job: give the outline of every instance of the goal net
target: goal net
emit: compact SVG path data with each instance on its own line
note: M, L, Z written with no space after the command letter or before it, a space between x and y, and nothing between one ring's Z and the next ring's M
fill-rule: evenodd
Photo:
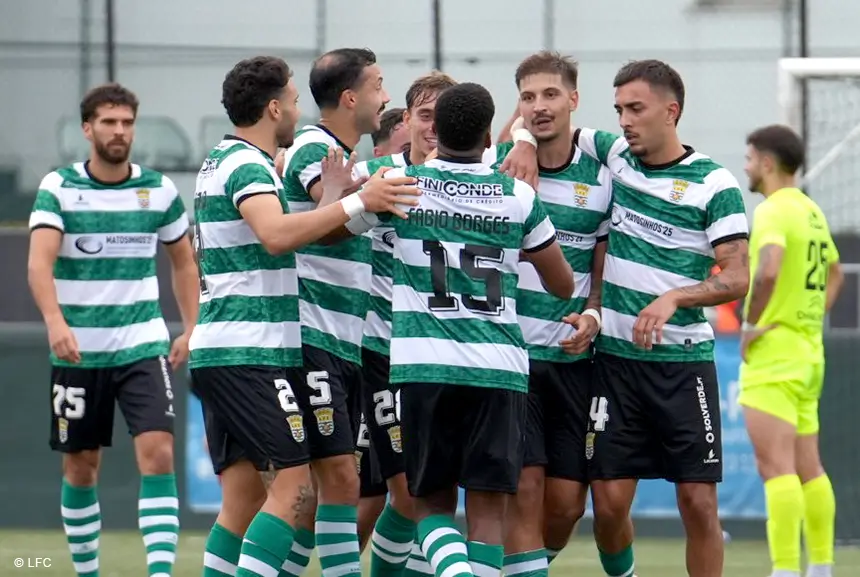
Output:
M803 115L805 107L807 130L807 162L803 182L804 189L820 204L834 233L860 233L860 155L860 58L786 58L779 61L779 104L783 122L801 133L803 128Z
M779 81L778 92L781 121L801 133L805 111L807 160L802 186L823 210L835 235L860 235L860 58L787 58L779 60ZM858 326L858 279L858 265L844 264L846 282L839 300L828 318L827 370L826 385L820 408L822 458L833 483L838 507L836 537L840 544L860 544L860 479L856 456L860 451L860 437L857 433L856 407L860 405L856 388L856 351L852 351L855 341L841 338L839 333L852 333L856 337ZM844 246L842 257L850 260L849 247Z

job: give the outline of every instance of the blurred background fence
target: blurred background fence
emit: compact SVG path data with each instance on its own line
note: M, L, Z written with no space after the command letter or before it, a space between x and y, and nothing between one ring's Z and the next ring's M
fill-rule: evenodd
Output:
M134 90L142 101L132 159L170 174L188 200L201 159L230 127L220 103L220 86L226 72L240 59L259 54L281 55L293 67L305 121L314 123L317 112L306 85L312 59L327 49L344 46L368 46L377 53L394 106L401 106L410 81L435 66L462 80L483 83L495 95L498 130L515 107L514 69L523 56L545 47L572 55L580 62L580 109L575 116L576 125L615 130L612 79L620 65L633 58L660 58L677 68L686 82L687 100L680 127L683 140L727 166L745 186L743 168L746 133L795 112L808 143L811 166L820 161L860 123L860 73L808 80L794 112L780 105L777 62L784 57L860 57L856 25L860 18L860 3L837 0L725 0L663 0L656 2L565 0L412 0L289 0L178 2L174 0L29 0L0 6L0 185L0 258L7 271L0 307L0 393L10 418L0 419L0 437L12 441L0 445L0 526L57 526L58 459L47 450L47 351L40 319L26 288L26 221L39 180L52 168L86 157L88 147L81 134L78 102L87 88L113 78ZM851 265L844 295L829 320L828 379L822 417L823 452L839 495L839 536L845 541L860 539L860 443L855 414L860 408L854 385L858 368L860 312L857 265ZM739 520L760 536L763 501L743 423L733 399L737 376L736 336L720 335L720 373L727 444L727 482L720 491L724 518ZM854 140L844 144L837 159L807 184L809 191L825 209L846 263L860 263L860 150ZM137 483L130 446L119 423L116 444L106 460L103 490L106 525L134 526ZM195 407L179 433L184 503L203 511L213 506L212 480L196 437ZM637 505L636 515L656 521L652 531L680 530L668 485L646 487ZM164 308L169 321L179 320L163 281ZM192 525L210 521L185 508ZM366 137L359 149L366 159L371 151ZM746 195L750 214L759 199Z

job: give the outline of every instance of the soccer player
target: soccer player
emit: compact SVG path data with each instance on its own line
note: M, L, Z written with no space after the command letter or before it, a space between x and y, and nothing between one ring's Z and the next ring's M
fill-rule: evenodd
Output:
M517 283L520 252L534 264L551 294L569 299L574 287L573 277L542 204L530 186L494 171L480 161L489 143L494 107L491 95L480 85L465 83L447 89L436 99L435 124L439 158L388 173L417 176L423 195L407 221L394 220L394 275L392 335L390 347L391 384L400 387L403 453L410 494L414 495L418 537L424 557L429 560L437 576L501 575L505 514L508 496L515 493L522 466L523 423L528 382L528 357L517 320ZM457 484L467 491L468 544L454 522Z
M372 537L371 577L398 577L408 564L412 572L429 571L429 566L415 544L414 502L408 491L403 453L399 386L389 383L392 308L393 228L389 224L372 229L372 265L373 279L370 292L370 305L365 322L362 355L364 412L367 417L373 451L389 490L390 500L376 524ZM415 80L408 89L405 98L407 107L402 117L411 139L404 151L355 165L358 176L365 178L383 166L401 167L422 164L425 158L436 146L436 135L433 124L435 107L439 95L457 83L449 76L439 72L433 72Z
M31 233L28 274L31 291L46 323L51 351L52 414L50 446L63 454L62 515L75 570L79 576L96 576L99 571L99 539L102 520L96 486L103 447L111 447L115 402L119 406L132 437L140 473L139 524L144 539L149 575L167 576L172 572L179 530L177 493L173 454L174 407L171 371L187 359L189 337L197 317L196 265L188 233L189 222L182 201L172 181L160 173L129 162L139 102L134 93L113 82L89 90L80 104L82 128L91 145L89 159L48 173L41 182L29 222ZM170 335L161 314L155 258L159 242L166 248L172 267L174 293L186 331L170 344Z
M372 448L370 431L364 413L362 413L356 441L356 456L360 481L360 497L358 509L358 529L360 548L362 552L369 541L375 524L385 507L388 489L379 467L375 447ZM380 129L370 134L374 145L373 151L376 158L385 158L401 153L409 145L409 131L404 122L404 108L394 108L384 112L380 120ZM372 269L376 268L376 252L372 260ZM356 170L360 169L365 163L357 163Z
M751 289L745 303L745 320L742 330L742 358L739 402L744 408L745 423L756 454L758 469L764 481L768 518L768 537L774 577L800 577L802 526L808 553L807 577L831 577L834 549L835 498L831 483L821 463L818 447L818 405L824 378L823 322L844 283L838 254L826 220L817 204L796 187L795 173L804 163L804 147L800 138L788 127L773 125L758 129L747 136L747 172L750 189L766 198L755 210L751 240Z
M539 178L537 192L557 232L557 240L574 272L576 287L573 300L561 300L549 294L531 262L520 262L518 317L529 354L530 374L526 415L524 468L515 500L508 509L505 567L507 577L547 575L547 559L552 560L567 543L574 526L584 512L587 493L587 463L585 451L592 376L591 343L599 329L601 278L609 225L609 211L611 200L611 176L606 168L573 145L570 115L578 107L577 63L557 53L539 52L522 61L514 76L520 94L518 110L536 141ZM488 164L498 165L512 148L513 141L492 147L483 157ZM570 328L563 320L576 325L576 335L570 338Z
M308 445L318 491L318 506L315 526L302 527L296 536L297 546L314 548L314 529L318 537L320 561L325 577L358 569L360 553L356 526L360 487L354 456L356 437L360 416L361 345L371 281L371 242L368 236L357 236L335 245L311 244L298 251L297 260L305 377L294 389L307 423ZM324 206L321 182L321 164L330 149L339 148L349 157L362 136L380 129L380 116L389 98L383 86L382 73L372 50L344 48L325 53L314 62L310 75L310 90L321 114L319 124L304 127L296 134L295 143L285 152L283 180L290 213L302 213ZM306 557L289 560L299 566L308 564Z
M748 228L742 194L733 175L709 157L681 143L676 129L684 107L684 86L680 75L663 61L647 60L626 63L615 76L615 106L623 136L582 128L575 135L577 147L608 166L613 176L613 209L603 276L601 333L596 341L595 390L589 411L591 423L586 445L595 517L594 531L603 567L608 575L625 577L633 574L632 533L628 518L638 479L662 478L676 484L679 511L687 534L687 569L690 577L720 577L723 565L723 537L717 513L717 484L722 477L718 382L714 360L714 334L701 308L741 299L749 285ZM719 274L708 276L714 261L720 266Z
M388 185L389 181L377 176L359 191L316 211L289 215L282 182L275 171L272 157L279 146L286 146L292 142L298 114L296 91L288 65L278 57L254 57L240 62L226 76L222 87L222 103L236 131L214 147L199 172L195 197L195 235L199 262L200 318L190 340L192 382L203 402L209 452L222 483L222 508L207 541L203 575L208 577L234 573L239 577L277 574L291 550L296 527L313 519L315 501L309 467L306 429L295 391L305 378L301 356L301 331L294 250L349 225L365 208L393 206L389 201L397 194L418 193L413 189ZM266 488L257 472L270 472L273 479ZM331 191L329 196L341 198L342 188ZM326 188L326 174L321 175L320 188ZM396 186L412 179L398 179L390 182Z

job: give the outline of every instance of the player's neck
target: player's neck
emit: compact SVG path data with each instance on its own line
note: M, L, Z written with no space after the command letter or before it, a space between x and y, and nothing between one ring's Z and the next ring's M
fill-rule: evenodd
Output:
M277 138L271 130L256 126L248 127L234 127L233 135L251 144L266 153L272 158L276 156L278 147Z
M128 162L117 164L107 162L95 155L90 158L86 164L86 170L90 177L94 180L101 183L110 184L122 182L129 179L131 175L131 164Z
M355 125L355 120L344 111L339 110L325 111L321 112L321 118L319 124L332 134L341 144L353 151L361 138L361 134Z
M775 174L767 177L763 180L761 188L762 193L765 198L768 198L776 192L785 188L797 188L797 183L794 175L787 176Z
M667 142L666 145L659 150L646 154L638 159L643 163L652 166L660 166L672 163L684 157L688 152L677 136L675 136Z
M538 164L541 168L552 169L558 168L570 163L573 153L573 144L569 129L553 139L539 142L537 148L537 156Z
M438 158L443 161L447 161L459 163L481 163L482 159L483 148L469 151L455 151L440 145L438 147Z
M413 144L410 146L408 155L409 159L409 163L412 165L419 165L424 163L427 157L421 153L419 148Z

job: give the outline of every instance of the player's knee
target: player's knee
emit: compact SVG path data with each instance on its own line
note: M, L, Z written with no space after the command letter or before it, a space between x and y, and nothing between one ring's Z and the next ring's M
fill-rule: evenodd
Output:
M318 497L320 502L326 504L347 504L354 505L358 503L360 491L360 480L356 468L354 456L350 454L323 459L314 462L313 466L318 486Z
M711 483L682 483L677 485L677 499L679 511L686 523L692 523L706 524L718 519L718 509L716 485Z
M632 490L624 484L613 482L599 482L592 485L594 515L596 520L602 525L620 526L627 522L635 490L635 484L632 485Z
M516 502L520 509L527 508L539 511L544 498L544 475L542 467L527 467L522 471L517 488Z
M172 473L174 469L173 437L170 433L162 432L148 432L138 435L135 439L135 446L140 473L144 475L159 475Z
M97 482L100 459L100 451L87 451L75 453L63 454L63 476L70 485L78 487L83 487L94 486Z

